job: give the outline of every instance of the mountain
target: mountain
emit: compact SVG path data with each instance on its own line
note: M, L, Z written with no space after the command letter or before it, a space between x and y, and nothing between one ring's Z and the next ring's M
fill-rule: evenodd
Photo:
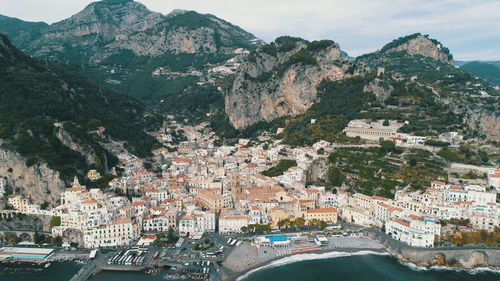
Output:
M474 61L455 61L455 65L459 66L460 67L468 63L473 62L478 62L490 64L496 66L500 68L500 61L484 61L476 60Z
M184 90L193 91L192 86L198 82L208 84L220 77L210 72L214 67L238 62L226 62L236 57L241 57L244 49L252 50L259 46L260 40L242 29L212 15L187 11L175 10L167 15L150 11L141 3L130 0L107 0L91 3L80 12L65 20L43 27L33 36L15 36L11 39L27 53L39 58L46 58L71 64L86 74L91 81L134 96L146 104L158 106L161 100L168 103L170 98L177 100ZM19 34L23 26L31 23L22 22L9 28L9 34Z
M285 142L294 145L311 144L322 139L330 141L349 141L340 133L350 120L359 118L374 119L395 119L408 122L401 131L418 135L435 135L449 131L458 131L469 137L482 137L496 141L500 140L498 89L483 80L478 79L454 66L450 51L435 39L417 33L391 41L379 51L358 57L354 62L343 60L339 54L339 47L331 43L327 48L313 51L309 50L310 43L296 38L284 48L281 40L262 47L250 54L246 62L241 65L227 94L225 106L226 120L240 132L231 131L219 115L215 128L234 136L245 134L249 136L260 130L269 130L273 132L278 128L284 128L283 137Z
M231 87L225 98L225 110L232 125L237 129L241 129L261 121L271 121L279 117L290 115L296 115L304 112L317 101L316 88L323 79L338 80L345 78L350 63L342 57L339 46L332 41L327 40L310 42L302 39L284 36L278 38L273 42L263 46L248 56L246 61L238 69Z
M65 65L40 61L25 54L13 46L5 35L0 36L0 176L7 177L8 184L14 189L19 188L21 193L29 195L36 202L57 202L60 192L75 175L81 177L90 169L96 169L104 176L102 181L97 183L105 186L109 171L117 162L117 158L108 150L110 146L121 147L117 142L123 143L125 148L139 156L148 156L156 144L156 140L145 133L145 108L137 101L130 97L91 84L82 75Z
M453 64L453 57L450 52L448 48L444 47L438 40L432 39L427 35L423 35L420 33L415 33L410 35L398 38L387 44L380 50L380 53L385 53L398 52L403 51L411 55L421 55L427 57L433 58L433 59Z
M500 85L500 67L498 67L493 64L484 62L474 61L475 62L470 62L463 64L460 68L465 71L469 72L490 82L495 84Z
M26 48L34 39L38 38L42 35L41 30L49 26L48 24L41 22L26 22L21 20L0 15L0 33L4 34L10 38L15 38L14 44L20 48Z

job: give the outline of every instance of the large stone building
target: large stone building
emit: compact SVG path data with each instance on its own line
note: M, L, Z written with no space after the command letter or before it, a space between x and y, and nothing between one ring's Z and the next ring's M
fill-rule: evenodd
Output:
M304 213L303 218L307 221L309 221L315 219L321 221L325 221L326 223L333 224L337 223L337 221L338 213L336 208L320 208L318 209L309 209Z
M393 120L389 121L378 120L374 121L363 119L357 119L355 120L351 120L348 125L344 130L347 136L352 137L359 137L362 139L377 141L382 139L387 140L398 136L397 132L404 124Z
M84 246L88 248L107 247L114 247L118 246L127 245L131 242L131 239L138 237L140 234L140 226L131 219L129 218L116 219L112 224L111 224L88 230L84 231Z
M198 191L198 200L199 198L201 204L207 208L212 211L217 212L223 209L232 207L232 199L230 195L229 194L221 195L216 193L211 190L207 189L203 189Z

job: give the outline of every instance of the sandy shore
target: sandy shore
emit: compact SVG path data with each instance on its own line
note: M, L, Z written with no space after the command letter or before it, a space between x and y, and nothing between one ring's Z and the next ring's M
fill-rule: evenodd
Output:
M281 255L282 251L291 248L274 248L268 247L258 248L252 245L244 244L234 249L223 263L220 269L221 271L222 280L227 281L234 281L239 277L249 272L250 271L263 266L277 260L287 257L303 254L320 254L332 252L342 252L351 253L363 251L369 251L382 253L386 251L382 245L376 241L363 237L361 238L345 238L333 241L335 245L340 244L340 248L326 248L305 252L298 254L291 254Z
M282 259L288 257L296 255L300 255L299 253L290 255L275 257L266 261L263 261L259 263L254 264L248 267L243 271L235 271L225 266L221 267L222 281L236 281L239 277L244 275L252 270L253 270L266 265L274 261ZM383 249L375 248L341 248L337 249L331 249L317 250L305 252L300 254L320 254L334 252L340 252L353 253L363 251L368 251L380 253L387 253L387 251Z

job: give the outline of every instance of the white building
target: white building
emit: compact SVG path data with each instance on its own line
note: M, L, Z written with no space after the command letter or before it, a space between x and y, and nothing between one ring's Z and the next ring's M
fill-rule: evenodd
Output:
M394 218L387 221L385 226L386 232L389 235L393 238L414 247L432 247L434 243L436 229L439 229L440 233L440 225L432 223L434 226L429 226L429 230L422 226L422 223L418 222L418 223L414 220L408 221Z
M4 196L6 192L7 182L6 178L0 177L0 197L3 197Z
M227 234L242 233L241 228L245 226L248 226L249 222L248 216L236 214L231 214L224 212L222 212L219 219L219 233L222 234Z
M489 171L488 176L488 185L493 187L498 191L500 191L500 169L493 169Z
M86 248L109 247L115 247L119 246L128 245L131 241L131 239L138 237L140 234L140 226L132 221L130 218L125 218L116 220L111 224L88 230L84 231L84 245Z
M179 221L179 234L183 236L194 236L201 235L204 233L211 233L215 232L216 224L215 213L211 212L205 212L197 211L190 214L184 215Z
M378 141L381 139L388 140L397 137L397 131L405 124L392 120L388 121L388 124L384 125L385 120L375 120L375 121L363 119L359 119L355 120L351 120L348 125L344 130L347 136L352 137L358 137L369 140Z
M144 218L142 222L143 230L147 232L165 232L169 230L169 228L176 229L177 226L176 221L176 213L174 212L166 212L168 213L161 214L161 215Z

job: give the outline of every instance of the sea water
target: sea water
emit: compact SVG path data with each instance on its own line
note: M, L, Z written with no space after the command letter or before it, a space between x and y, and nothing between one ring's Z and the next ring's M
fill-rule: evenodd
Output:
M273 262L269 264L253 270L237 279L240 281L263 281L267 280L278 281L331 281L335 280L346 281L460 281L496 281L500 280L500 272L483 269L473 270L469 271L442 267L428 268L422 268L411 265L402 264L390 255L364 251L363 252L349 253L304 254L284 258Z
M401 263L390 255L366 251L352 253L336 252L317 254L302 254L283 258L253 270L238 278L238 281L329 281L337 280L342 281L468 281L500 281L500 272L484 269L468 270L454 269L443 267L434 267L429 269ZM68 281L83 265L66 261L61 263L52 263L48 268L36 267L30 268L25 265L8 265L12 267L24 268L27 270L12 270L0 271L0 281ZM162 274L152 276L141 273L125 272L102 272L93 277L88 281L152 281L169 280ZM6 267L2 263L0 267Z

